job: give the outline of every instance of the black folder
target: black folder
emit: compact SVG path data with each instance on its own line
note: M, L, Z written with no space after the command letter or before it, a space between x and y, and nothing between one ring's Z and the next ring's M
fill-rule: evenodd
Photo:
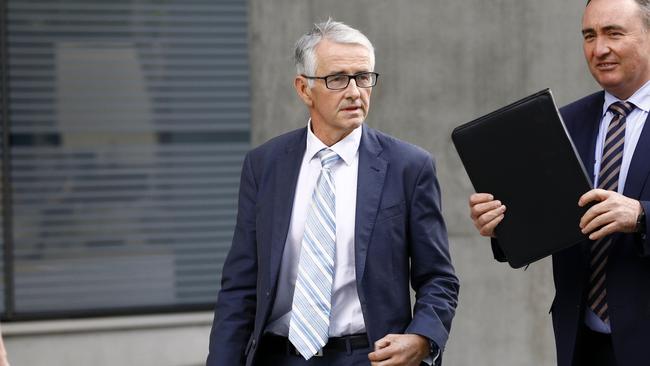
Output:
M452 139L461 160L474 187L477 192L491 193L507 207L503 221L495 228L498 242L512 268L518 268L586 240L579 228L580 219L587 209L578 206L579 197L592 188L591 182L563 123L550 90L546 89L454 129Z

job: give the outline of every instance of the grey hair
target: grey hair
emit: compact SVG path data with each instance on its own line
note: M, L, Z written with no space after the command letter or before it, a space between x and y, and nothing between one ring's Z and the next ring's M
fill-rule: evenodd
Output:
M646 30L650 30L650 0L633 0L638 4L639 8L643 22L644 22ZM587 0L587 4L588 6L591 1L592 0Z
M315 24L311 31L305 34L299 38L295 45L294 59L296 67L297 74L302 74L314 76L317 68L317 62L315 52L315 48L321 40L326 39L336 43L347 44L357 44L366 47L370 54L370 63L371 71L374 70L375 58L373 45L363 33L343 23L335 21L330 18L327 21ZM309 80L309 85L312 86L312 80Z

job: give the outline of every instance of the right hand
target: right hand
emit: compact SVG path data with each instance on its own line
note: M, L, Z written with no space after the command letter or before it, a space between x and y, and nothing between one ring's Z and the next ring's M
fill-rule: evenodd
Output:
M495 238L494 230L499 223L503 220L506 207L499 201L494 199L493 194L483 193L475 193L470 196L469 203L471 217L475 226L481 235L483 236Z

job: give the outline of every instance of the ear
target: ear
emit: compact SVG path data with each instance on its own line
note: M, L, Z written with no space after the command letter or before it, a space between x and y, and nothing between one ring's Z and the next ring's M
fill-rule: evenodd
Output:
M294 86L298 95L303 102L309 107L313 107L313 100L311 94L311 88L309 87L307 79L306 79L300 75L297 75L294 80Z

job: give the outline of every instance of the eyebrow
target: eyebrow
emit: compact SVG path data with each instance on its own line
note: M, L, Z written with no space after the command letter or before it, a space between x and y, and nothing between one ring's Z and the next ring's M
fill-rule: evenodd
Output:
M359 73L369 72L373 72L371 71L357 71L350 74L341 70L336 71L336 70L327 74L328 76L337 75L355 75Z
M618 25L608 25L603 27L602 26L602 31L607 32L615 30L623 31L626 29L622 26ZM582 30L582 34L584 35L589 34L596 33L596 30L593 28L586 28Z

